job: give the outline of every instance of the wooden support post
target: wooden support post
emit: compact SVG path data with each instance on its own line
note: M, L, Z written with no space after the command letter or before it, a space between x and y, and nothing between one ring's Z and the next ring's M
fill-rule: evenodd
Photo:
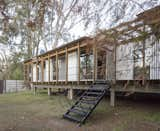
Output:
M66 82L65 82L67 85L68 81L68 50L66 46L66 58L65 56L66 62Z
M38 83L38 60L36 63L36 83Z
M51 96L51 88L48 88L48 96Z
M142 45L143 43L143 50L142 48L143 52L142 50L143 58L142 56L143 60L143 80L142 85L145 85L145 79L146 75L145 64L145 37L144 35L143 41ZM145 24L143 28L143 29L145 35Z
M58 52L56 50L56 82L58 85L58 71L59 73L58 68Z
M96 78L96 58L97 60L96 55L96 48L94 43L93 48L93 55L94 59L93 63L94 61L93 65L94 63L93 67L94 65L93 70L93 84L95 82Z
M116 91L112 90L110 92L110 104L113 108L115 105L115 92Z
M116 56L117 58L116 53L117 55L116 51L117 47L115 43L114 48L114 60L115 66L115 70L114 74L115 72L114 84L116 84Z
M48 83L50 83L50 54L48 54L48 69L49 67L48 72Z
M81 83L80 82L80 43L78 43L78 79L77 84Z
M72 100L73 98L73 89L70 88L68 91L68 99Z
M41 80L42 84L44 81L44 59L42 57L41 64L41 76L42 74Z
M33 63L31 63L31 82L33 82Z
M27 65L27 82L29 82L29 62Z

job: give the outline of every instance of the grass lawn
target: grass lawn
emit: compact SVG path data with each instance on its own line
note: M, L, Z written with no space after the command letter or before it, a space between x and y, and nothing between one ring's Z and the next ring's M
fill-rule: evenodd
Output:
M65 96L61 95L54 95L49 97L46 92L39 91L35 96L32 91L26 91L28 92L15 93L0 95L0 131L73 131L98 131L154 131L158 131L158 128L160 128L160 106L159 102L154 102L123 100L118 100L115 108L109 107L109 99L105 98L98 106L86 122L86 124L79 128L76 124L66 120L62 119L62 116L66 111L73 103L74 101L67 100Z

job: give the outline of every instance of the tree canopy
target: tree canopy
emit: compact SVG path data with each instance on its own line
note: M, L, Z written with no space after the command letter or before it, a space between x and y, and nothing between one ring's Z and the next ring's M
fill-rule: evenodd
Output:
M2 61L9 61L10 64L16 64L25 59L38 55L42 47L45 52L56 47L61 43L64 43L72 40L82 35L92 34L96 33L99 29L112 27L123 21L134 18L135 14L160 4L160 0L143 0L139 1L133 0L13 0L0 0L0 44L6 45L6 48L1 48L0 51L4 54L0 57L2 65L7 65ZM6 57L9 53L9 58Z

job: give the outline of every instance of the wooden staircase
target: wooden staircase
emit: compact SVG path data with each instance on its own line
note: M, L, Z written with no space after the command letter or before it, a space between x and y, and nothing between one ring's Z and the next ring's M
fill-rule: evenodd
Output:
M90 115L102 99L106 92L110 87L110 85L105 81L97 81L92 85L90 86L88 90L85 91L79 99L79 100L75 102L75 103L63 116L63 118L67 119L71 121L79 123L80 125L84 124L86 120Z

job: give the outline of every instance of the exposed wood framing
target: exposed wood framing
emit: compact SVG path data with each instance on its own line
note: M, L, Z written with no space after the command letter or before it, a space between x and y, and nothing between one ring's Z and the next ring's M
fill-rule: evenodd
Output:
M117 45L115 43L114 48L114 56L115 68L115 81L114 81L116 85L116 65L117 67L116 63L117 65L116 60L116 55Z
M97 46L93 45L93 53L94 61L93 65L94 63L93 67L94 65L93 76L93 82L95 82L96 78L96 62L97 64L96 59L97 59L96 54L96 47Z
M50 80L50 54L48 54L48 69L49 67L48 72L48 80L49 78L48 82L49 84Z
M56 82L58 85L58 71L59 73L58 64L58 52L56 50Z
M31 63L31 82L33 82L33 63Z
M36 63L36 81L38 84L38 60Z
M68 51L67 47L65 48L66 54L65 58L66 60L66 82L65 82L67 85L68 81Z
M78 79L77 84L81 83L80 82L80 43L78 43Z
M68 52L70 52L78 49L78 46L73 46L71 47L66 47L68 48ZM60 51L57 50L58 54L59 55L65 53L65 48ZM56 51L55 53L51 53L50 56L51 57L57 56L56 55ZM83 47L87 45L87 43L84 43L79 46L82 47ZM44 58L47 58L49 56L44 56Z
M44 80L44 59L42 57L41 64L41 72L42 76L41 81L43 84Z
M146 73L145 60L145 37L142 42L143 46L143 49L142 54L143 52L143 58L142 56L143 60L143 85L145 85ZM143 30L145 33L145 26L144 24Z

